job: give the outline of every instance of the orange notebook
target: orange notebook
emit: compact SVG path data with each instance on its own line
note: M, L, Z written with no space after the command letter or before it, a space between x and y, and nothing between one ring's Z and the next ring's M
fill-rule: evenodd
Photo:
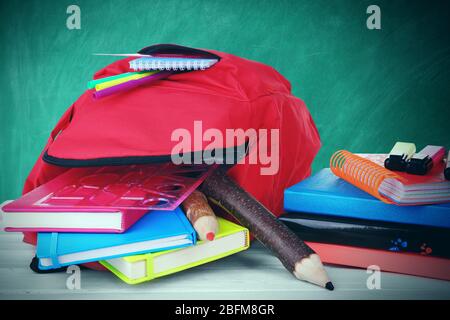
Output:
M367 269L370 265L376 265L383 271L420 276L445 280L450 280L450 259L426 256L409 253L403 253L363 248L339 245L310 242L306 242L321 258L324 263L363 268Z
M334 174L352 184L365 191L384 202L399 205L409 205L432 204L450 202L450 181L446 180L444 176L445 162L435 165L431 171L426 176L413 175L402 172L393 172L383 167L384 160L387 158L388 154L363 154L357 155L347 151L343 150L335 152L330 160L330 168Z

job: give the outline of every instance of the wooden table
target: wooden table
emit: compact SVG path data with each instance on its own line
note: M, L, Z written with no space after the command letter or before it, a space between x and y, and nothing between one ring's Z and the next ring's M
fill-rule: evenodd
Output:
M420 299L428 299L435 298L450 299L450 282L388 273L381 273L381 289L368 290L366 283L368 275L365 270L328 266L326 268L336 287L335 291L331 292L313 285L299 281L286 271L278 260L255 240L250 249L230 257L176 274L138 285L127 285L111 273L81 269L81 289L70 290L65 286L69 274L64 273L48 274L34 274L28 266L34 254L34 248L22 242L21 234L0 231L0 299Z

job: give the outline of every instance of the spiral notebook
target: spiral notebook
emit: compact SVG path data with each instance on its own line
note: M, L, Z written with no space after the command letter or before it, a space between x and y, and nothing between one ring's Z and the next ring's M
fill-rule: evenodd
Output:
M425 176L412 175L404 172L394 172L387 169L382 166L388 154L363 154L357 155L347 151L342 150L335 153L330 160L330 168L334 174L350 183L374 196L384 202L399 205L413 205L430 204L450 202L450 181L446 180L444 176L444 162L438 164Z
M129 61L130 68L137 71L150 70L168 70L173 71L196 70L203 70L208 68L214 65L219 60L215 59L195 58L186 58L182 57L178 58L174 57L144 57L136 59Z

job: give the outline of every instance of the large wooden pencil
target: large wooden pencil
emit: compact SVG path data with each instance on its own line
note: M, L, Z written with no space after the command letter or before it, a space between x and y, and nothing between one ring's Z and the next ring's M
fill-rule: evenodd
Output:
M333 285L325 271L319 256L294 233L273 215L270 211L227 176L226 171L226 167L222 167L212 173L202 184L201 189L206 196L213 202L231 214L256 237L259 241L273 252L280 260L285 267L297 278L327 288L329 291L334 289Z
M196 231L200 239L210 241L214 240L215 236L218 232L219 227L217 219L213 211L209 205L207 199L203 193L197 190L195 190L192 194L187 197L185 201L183 201L182 206L185 212L187 217Z

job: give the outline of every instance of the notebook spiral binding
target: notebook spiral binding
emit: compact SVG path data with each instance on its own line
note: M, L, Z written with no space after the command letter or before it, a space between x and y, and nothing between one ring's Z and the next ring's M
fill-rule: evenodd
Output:
M383 181L388 178L396 179L401 181L404 179L396 174L373 162L351 153L351 152L344 150L339 150L333 154L330 160L330 169L334 174L386 203L392 204L393 202L379 193L379 188Z
M130 61L130 68L134 70L168 70L173 71L196 70L205 70L213 65L218 61L215 59L211 59L173 58L143 58L137 59Z

